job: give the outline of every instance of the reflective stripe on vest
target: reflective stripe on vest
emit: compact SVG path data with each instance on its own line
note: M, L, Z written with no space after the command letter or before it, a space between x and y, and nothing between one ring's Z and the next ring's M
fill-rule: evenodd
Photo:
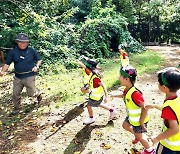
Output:
M180 151L180 123L179 125L180 121L180 97L178 97L173 100L168 100L164 103L162 107L164 108L168 106L173 110L176 115L176 116L178 120L179 128L179 132L176 134L166 139L160 141L161 144L167 148L172 150L173 151ZM164 124L163 128L163 132L167 130L168 129Z
M141 108L142 107L137 106L133 101L132 98L132 94L136 91L138 90L134 87L131 87L124 98L124 101L126 105L128 117L129 117L129 121L131 125L136 126L140 126ZM148 122L148 117L146 117L144 121L144 123Z
M88 84L89 82L90 76L92 75L87 75L85 69L83 67L82 71L84 78L84 84Z
M89 97L94 100L100 100L104 94L103 88L104 87L100 86L96 88L93 87L93 79L96 78L100 78L95 74L93 74L92 77L91 77L89 82L90 86L90 91L91 89L90 96Z
M128 65L129 65L129 58L126 56L124 60L123 55L120 55L121 66L122 65L124 67Z

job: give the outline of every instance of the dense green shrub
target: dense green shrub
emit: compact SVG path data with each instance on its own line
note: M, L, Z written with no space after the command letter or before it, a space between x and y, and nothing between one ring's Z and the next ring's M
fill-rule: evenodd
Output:
M36 0L32 1L28 1L28 3L20 3L19 1L13 1L9 0L5 1L1 1L0 18L0 47L6 47L11 48L15 46L14 40L18 32L23 32L28 34L31 40L30 45L40 53L43 59L42 69L45 73L50 72L58 73L67 69L76 68L77 64L76 59L82 54L95 58L102 62L104 57L111 57L118 51L117 46L121 43L126 41L129 45L128 52L134 52L141 51L141 47L137 41L133 39L127 29L128 21L122 14L116 11L116 7L112 4L111 0L105 1L97 0L89 1L86 8L85 0L78 1L58 0L49 1L49 0L40 1ZM77 4L80 4L79 8ZM26 0L22 1L26 2Z
M130 52L139 52L143 50L143 48L130 34L127 28L127 25L126 18L122 16L122 15L115 12L113 5L112 4L111 8L107 7L103 8L99 7L100 3L96 3L95 7L94 8L87 18L88 18L79 30L80 36L80 45L79 49L81 54L84 54L91 57L101 57L99 58L112 56L111 52L117 52L118 50L118 45L124 42L126 42L127 43L129 48L127 50Z

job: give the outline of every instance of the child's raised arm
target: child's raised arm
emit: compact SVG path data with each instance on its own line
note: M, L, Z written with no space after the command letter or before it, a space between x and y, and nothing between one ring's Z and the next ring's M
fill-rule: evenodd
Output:
M86 67L83 63L82 61L78 60L77 61L80 66L81 67L85 69L86 69Z

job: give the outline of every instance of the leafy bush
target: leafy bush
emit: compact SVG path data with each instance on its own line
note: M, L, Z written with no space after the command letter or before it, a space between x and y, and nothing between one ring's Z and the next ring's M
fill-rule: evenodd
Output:
M0 47L9 47L11 48L15 46L14 40L18 32L23 32L28 34L31 40L30 45L39 52L43 59L42 71L41 74L46 74L48 71L56 74L67 69L72 69L77 67L76 59L82 54L84 54L92 58L96 58L100 61L106 57L112 57L118 50L117 48L119 44L125 41L129 44L130 48L127 51L133 52L137 52L141 46L131 36L127 28L127 19L121 14L116 11L115 7L110 0L101 4L101 0L94 0L88 3L88 9L84 8L86 0L79 1L75 0L74 2L55 0L51 1L46 0L42 1L36 0L21 4L19 1L3 1L1 5L0 16ZM77 4L82 4L79 8ZM81 15L83 19L80 19Z
M80 35L79 39L80 41L80 45L79 50L81 51L80 54L84 54L90 57L99 57L99 58L112 56L111 52L117 52L118 50L118 45L126 41L129 47L128 50L130 52L138 52L143 51L143 47L131 36L127 28L127 24L126 19L120 14L116 13L113 6L110 8L107 7L103 8L98 7L99 2L94 8L91 13L87 18L88 18L79 30Z

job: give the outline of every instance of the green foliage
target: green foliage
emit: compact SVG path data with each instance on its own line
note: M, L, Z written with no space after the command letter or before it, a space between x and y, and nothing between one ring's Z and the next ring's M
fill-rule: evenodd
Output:
M96 1L96 3L95 3L92 12L86 17L88 18L85 22L81 27L79 31L80 35L81 46L80 47L81 54L84 54L89 56L90 57L109 57L111 52L116 52L119 44L125 41L129 44L129 49L127 49L131 52L136 52L141 51L143 50L141 45L134 39L131 36L127 29L127 25L126 18L125 18L120 14L116 13L113 6L109 7L101 8L101 4L100 1Z
M71 19L73 22L84 22L86 20L86 16L91 12L92 8L93 0L87 0L89 1L85 0L71 0L71 2L70 2L72 7L76 7L80 8L78 10Z
M133 7L132 0L115 1L113 0L93 0L89 1L81 0L47 0L41 1L37 0L31 1L23 0L22 2L13 0L1 1L0 18L0 47L7 47L11 48L15 46L14 40L18 32L23 32L28 34L31 40L31 46L35 48L40 53L43 58L42 70L41 74L51 71L55 73L59 73L65 69L72 69L77 67L76 59L82 54L84 54L92 58L98 58L101 62L104 57L113 57L118 51L118 45L124 42L128 44L127 52L140 52L144 50L142 46L131 36L127 27L130 27L129 23L136 23L136 18L135 13L139 11L143 14L142 19L145 21L150 13L153 18L156 18L157 13L164 14L159 17L160 22L164 24L160 28L163 34L162 39L171 38L175 41L178 41L178 31L177 24L179 13L179 5L174 5L177 0L171 1L166 0L151 1L149 6L147 1L140 1L138 7ZM56 65L63 65L62 69L57 69ZM160 9L160 5L165 1L166 2L162 9ZM171 6L169 11L167 11L168 6ZM139 41L142 41L142 38L138 38ZM166 36L165 30L168 32ZM141 8L138 8L140 4Z
M178 43L179 41L179 32L180 8L180 4L179 0L153 0L149 1L138 1L134 2L134 7L136 8L136 12L138 19L139 23L137 25L131 24L131 28L130 30L135 38L141 38L142 43L143 42L157 42L161 43L163 42L172 43L170 42Z
M0 24L1 28L0 33L0 37L2 40L0 43L0 47L12 47L16 46L14 41L16 37L17 33L22 32L27 33L31 40L31 46L35 48L41 55L43 58L43 67L42 65L44 71L48 69L49 65L57 63L57 65L62 64L67 68L74 68L78 66L75 62L76 55L76 51L73 47L74 44L78 35L75 31L75 25L67 24L67 22L78 9L77 8L73 8L65 10L67 7L67 3L60 1L55 0L53 1L36 1L39 6L33 4L33 2L30 2L25 5L19 4L19 2L8 2L10 3L5 2L1 5L5 12L9 5L14 9L14 7L19 5L18 10L10 10L16 12L14 13L18 14L16 19L15 17L15 23L9 23L13 21L8 21L4 22L1 20ZM54 4L49 8L54 8L54 11L49 11L48 9L52 2ZM64 8L60 11L59 5L65 4ZM8 18L12 18L12 13L7 13ZM53 67L52 71L57 72L56 67ZM62 13L60 15L56 8ZM49 16L53 14L57 16Z
M132 0L109 0L113 2L111 3L114 4L118 13L119 11L123 16L127 18L127 22L131 24L133 23L137 23L137 17L135 16L136 10L134 6L133 5Z

